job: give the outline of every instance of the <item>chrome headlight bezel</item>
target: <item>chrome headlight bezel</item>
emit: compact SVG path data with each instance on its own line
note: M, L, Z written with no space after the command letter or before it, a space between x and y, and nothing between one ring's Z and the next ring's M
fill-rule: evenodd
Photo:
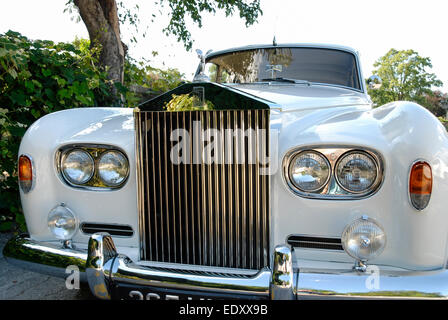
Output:
M110 145L88 144L71 144L60 147L55 154L55 164L60 180L72 188L85 189L95 191L111 191L120 189L125 186L129 179L130 171L130 162L125 151L118 147ZM82 184L76 184L71 182L63 173L63 162L62 162L66 155L74 150L80 150L89 154L94 162L94 171L89 180ZM113 185L105 184L100 177L98 167L99 160L101 156L110 151L116 151L123 155L126 160L127 165L126 176L119 184Z
M317 151L313 150L304 150L302 151L294 154L291 159L289 163L288 170L288 177L293 186L299 190L303 192L310 193L317 192L323 189L328 183L331 177L332 173L331 166L329 160L321 153ZM297 158L303 154L313 154L320 158L323 162L328 168L328 174L324 181L320 186L313 189L306 189L298 184L293 177L292 169Z
M109 187L115 188L120 186L125 183L129 175L129 162L125 154L118 150L114 149L112 150L108 150L104 152L98 157L96 165L97 172L100 179L103 183ZM109 181L105 181L107 180L103 177L100 166L101 166L101 162L107 154L111 154L109 153L114 153L120 156L125 163L125 173L122 179L117 183L113 183Z
M95 172L95 162L93 158L90 153L80 148L74 148L72 149L67 150L62 154L61 158L61 162L60 165L61 169L61 173L65 180L71 185L78 186L83 185L89 182L92 178ZM78 182L73 180L67 173L64 169L64 165L66 161L69 156L75 153L76 152L81 153L85 155L90 160L92 168L91 172L87 175L87 178L83 180Z
M378 185L380 176L380 168L378 163L374 156L363 150L353 150L346 152L340 156L335 164L334 171L334 177L339 186L344 190L350 193L357 194L364 194L368 193ZM339 178L338 172L339 166L345 158L354 154L360 154L366 157L371 160L375 167L375 178L368 188L363 189L365 190L352 190L344 185Z
M282 167L283 175L283 179L288 189L294 194L304 198L315 199L348 200L363 199L372 196L380 189L384 179L385 166L382 155L378 151L365 147L361 147L341 145L316 145L314 146L306 146L293 148L286 152L283 158ZM377 173L376 180L369 189L363 192L356 193L348 191L342 188L336 180L335 176L336 168L336 163L345 155L352 152L362 152L368 154L375 162L377 166ZM325 186L319 190L312 192L305 192L296 187L291 180L289 168L291 162L296 155L305 151L313 151L321 153L329 161L331 168L331 175L329 180Z

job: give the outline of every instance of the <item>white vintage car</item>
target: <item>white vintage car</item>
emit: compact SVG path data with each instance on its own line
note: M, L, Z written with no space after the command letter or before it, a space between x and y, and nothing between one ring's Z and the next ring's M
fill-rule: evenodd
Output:
M342 46L297 44L291 45L252 46L210 53L203 55L194 80L143 104L134 110L123 108L87 108L62 111L42 117L31 126L22 140L19 153L19 179L21 198L29 233L10 239L3 253L9 262L44 273L66 277L66 267L77 266L95 296L102 299L119 298L144 299L213 298L288 299L357 297L444 298L448 296L447 254L448 250L448 138L446 130L430 112L415 103L402 101L374 108L368 95L356 51ZM186 111L174 103L182 96L194 98L195 108ZM371 78L373 87L379 82L379 78Z

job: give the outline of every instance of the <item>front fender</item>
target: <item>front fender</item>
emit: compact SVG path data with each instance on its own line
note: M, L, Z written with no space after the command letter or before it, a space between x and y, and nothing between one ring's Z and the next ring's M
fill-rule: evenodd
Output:
M370 263L390 265L417 270L440 268L446 264L448 218L445 209L448 205L448 139L446 130L434 116L424 108L412 102L396 102L371 110L354 107L326 109L297 113L284 112L280 116L279 153L280 163L287 152L296 147L320 146L325 145L363 147L376 150L383 157L385 166L384 181L379 191L370 197L360 200L319 200L302 198L292 193L285 181L282 170L278 170L271 180L275 191L273 202L273 226L272 235L275 243L283 243L289 234L300 234L333 237L340 237L346 225L363 215L367 215L377 221L384 227L387 237L387 244L384 252ZM408 183L410 167L417 159L423 159L430 163L433 171L433 191L429 206L422 211L415 210L409 202ZM353 261L343 252L332 252L296 250L296 257L310 259L340 261Z
M82 108L65 110L47 115L35 122L27 131L20 145L19 154L26 154L32 157L35 176L33 190L25 195L21 190L21 198L29 232L33 239L44 241L54 240L47 226L47 214L53 208L63 202L74 212L80 221L116 223L130 225L136 232L138 228L135 168L134 121L132 109L118 108ZM129 159L130 167L130 175L126 183L122 188L112 191L92 191L70 187L60 179L55 163L55 157L59 147L73 143L105 144L118 147L126 153ZM138 248L137 231L131 238L121 238L117 240L117 244ZM87 244L89 236L78 232L73 241Z

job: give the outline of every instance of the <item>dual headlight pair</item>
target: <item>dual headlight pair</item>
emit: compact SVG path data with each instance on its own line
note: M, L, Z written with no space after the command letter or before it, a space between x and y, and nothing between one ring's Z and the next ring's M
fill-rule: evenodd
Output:
M329 183L333 175L336 184L347 194L365 194L373 190L378 184L380 180L380 172L378 162L372 154L368 152L360 150L349 150L343 153L336 159L329 160L324 154L316 150L304 150L291 155L287 170L287 175L291 186L304 193L320 193ZM332 151L331 156L335 157L334 149L324 149Z
M129 174L129 163L127 157L119 150L102 147L95 148L93 147L75 147L67 149L61 153L59 168L63 178L71 185L76 186L107 188L117 188L124 184Z

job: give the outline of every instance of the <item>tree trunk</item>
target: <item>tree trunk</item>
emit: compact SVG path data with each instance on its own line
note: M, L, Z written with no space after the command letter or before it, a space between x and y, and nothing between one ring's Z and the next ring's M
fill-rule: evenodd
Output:
M74 0L75 5L78 7L80 15L87 28L92 46L96 43L100 44L102 48L99 59L100 65L107 69L108 75L108 79L114 83L118 82L123 84L124 76L125 47L121 41L117 7L115 0ZM116 87L112 84L111 91L116 101L120 100Z

